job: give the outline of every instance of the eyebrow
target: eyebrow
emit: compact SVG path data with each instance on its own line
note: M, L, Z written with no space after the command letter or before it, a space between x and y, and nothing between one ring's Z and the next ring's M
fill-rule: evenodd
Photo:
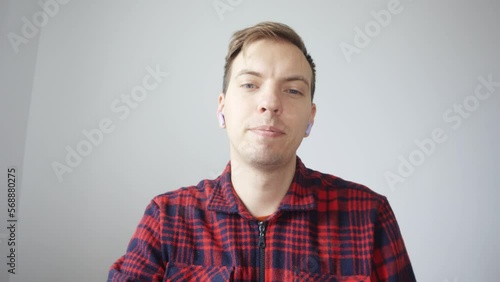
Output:
M259 73L255 71L253 71L246 69L244 69L240 71L236 76L237 77L243 75L251 75L259 77L261 77L263 76Z
M293 75L291 76L290 76L283 78L283 81L300 81L304 82L310 89L310 85L309 82L304 76L300 75ZM252 75L261 78L262 76L262 74L258 72L246 69L242 69L236 76L237 77L243 75Z
M300 81L304 82L307 86L308 88L310 87L309 82L304 76L299 75L295 75L293 76L285 77L284 80L287 81Z

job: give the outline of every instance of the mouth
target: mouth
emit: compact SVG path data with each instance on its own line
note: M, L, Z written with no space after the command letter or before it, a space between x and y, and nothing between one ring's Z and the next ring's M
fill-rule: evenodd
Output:
M285 135L285 132L282 130L276 127L272 126L267 126L263 125L265 126L261 126L250 128L250 131L258 135L266 137L279 137Z

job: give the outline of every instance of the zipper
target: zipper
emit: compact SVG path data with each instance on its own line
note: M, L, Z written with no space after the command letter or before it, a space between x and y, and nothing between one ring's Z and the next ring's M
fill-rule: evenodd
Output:
M259 281L265 282L265 238L266 226L266 222L259 221L258 223L259 235L259 239L258 243L259 249Z

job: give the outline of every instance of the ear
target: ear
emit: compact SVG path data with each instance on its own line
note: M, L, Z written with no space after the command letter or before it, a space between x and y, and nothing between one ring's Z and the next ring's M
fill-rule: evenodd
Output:
M305 137L308 137L310 134L312 127L313 126L316 112L316 104L312 103L310 116L309 119L307 128L305 132Z
M223 113L224 107L225 97L224 93L220 93L218 100L217 117L219 122L219 126L222 128L225 128L225 122L224 111Z

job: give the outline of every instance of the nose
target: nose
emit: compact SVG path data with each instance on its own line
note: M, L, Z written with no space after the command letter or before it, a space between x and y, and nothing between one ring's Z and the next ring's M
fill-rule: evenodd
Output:
M282 105L281 96L278 88L274 86L270 85L270 86L263 88L259 96L258 111L261 113L270 112L271 114L278 115L282 113Z

